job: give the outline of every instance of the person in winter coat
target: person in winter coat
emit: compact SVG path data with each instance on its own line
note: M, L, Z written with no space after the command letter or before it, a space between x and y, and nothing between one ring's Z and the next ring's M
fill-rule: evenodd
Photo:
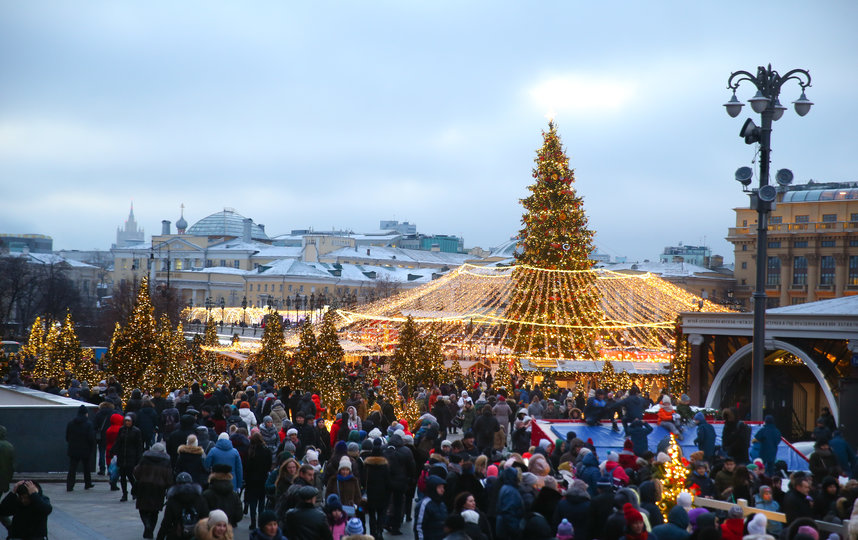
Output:
M636 419L642 420L644 411L651 402L648 398L641 396L638 386L632 386L627 397L615 403L614 408L618 410L622 409L623 413L622 418L624 429L627 434L629 425Z
M697 412L693 419L697 426L697 436L693 443L697 444L699 450L703 452L704 460L711 463L715 450L715 443L716 437L714 429L706 420L705 415L701 412Z
M282 529L289 540L334 540L324 513L316 508L316 498L319 491L310 486L304 486L299 489L297 494L300 501L296 507L286 512Z
M443 524L447 516L446 504L443 502L446 479L436 475L430 475L426 480L425 496L420 502L415 515L414 523L415 539L420 540L441 540L444 536Z
M158 519L158 515L163 505L166 492L173 482L172 466L164 444L160 443L155 443L150 450L144 452L142 458L133 471L136 482L134 489L137 508L144 526L143 538L153 538L155 529Z
M281 426L284 419L288 419L288 414L280 400L275 400L270 412L269 413L273 421L275 426Z
M265 483L272 466L272 454L262 436L261 431L252 435L250 439L251 443L245 463L245 473L244 477L245 485L245 502L248 506L251 520L250 527L256 529L257 517L264 509L265 495Z
M721 412L724 423L722 434L722 448L727 454L735 460L738 465L743 465L749 463L749 457L748 453L750 445L751 435L751 428L746 424L736 419L736 415L732 409L725 409Z
M615 452L609 452L604 467L606 474L611 474L615 485L620 486L628 486L630 482L629 476L619 464L619 455Z
M230 523L234 528L243 517L243 510L241 501L237 492L233 491L233 477L230 466L222 464L217 464L212 467L212 472L209 477L209 487L202 493L210 510L219 509L225 512L228 517Z
M791 523L800 518L809 518L813 519L813 510L810 496L811 486L811 478L803 472L795 472L791 477L789 484L789 488L783 499L783 511L786 516L786 523Z
M195 418L191 415L186 414L181 416L180 422L180 426L171 433L166 439L166 446L168 453L171 457L171 460L174 465L178 456L177 453L178 447L186 443L188 435L195 434Z
M677 426L674 417L676 411L672 404L670 396L664 395L659 405L657 413L657 419L659 423L659 426L664 428L676 435L677 439L682 440L683 436L681 431Z
M492 413L492 409L489 405L485 405L482 410L481 414L475 419L473 429L476 445L480 452L491 457L495 433L500 430L500 425L497 419Z
M741 507L735 505L730 508L727 514L727 517L721 525L721 532L722 540L742 540L743 536L744 522L744 515Z
M262 423L259 427L259 432L265 444L273 456L273 454L280 442L278 431L273 419L271 416L265 416Z
M154 406L153 402L148 398L141 399L141 406L136 412L135 422L137 426L141 431L143 438L145 448L149 448L155 441L155 433L159 422L160 416Z
M7 431L5 426L0 425L0 496L8 490L15 470L14 446L6 440Z
M854 476L853 472L858 464L858 459L855 452L843 437L841 431L835 430L829 442L831 450L837 458L840 468L844 475L852 477Z
M377 538L381 537L390 497L391 486L390 477L390 466L388 461L382 454L382 438L377 438L373 443L371 454L364 461L364 480L366 495L365 511L369 516L369 529L371 534Z
M499 540L520 538L521 533L520 521L524 516L525 510L524 501L518 488L519 484L518 472L516 468L511 467L503 470L501 477L502 484L498 496L496 510L496 536Z
M189 435L186 444L179 446L178 451L178 457L174 469L175 474L183 472L190 474L194 482L203 487L207 486L208 471L205 466L204 461L204 452L198 443L197 435Z
M38 483L28 480L23 480L16 483L13 488L0 502L0 517L4 518L11 517L11 522L3 522L7 529L8 539L48 538L47 525L48 517L52 510L52 506L48 497L43 494L41 487Z
M215 465L228 465L232 472L233 487L234 491L239 491L243 484L243 469L240 454L233 446L225 432L218 436L218 440L215 446L205 458L205 468L212 471Z
M686 487L697 486L699 496L706 497L716 497L714 481L709 476L708 464L703 461L698 461L694 463L693 470L686 480Z
M597 483L601 477L601 473L598 460L596 456L593 452L588 451L584 456L577 471L577 477L583 481L588 485L588 491L593 498L597 493Z
M590 540L592 536L590 526L592 521L590 501L591 497L586 482L576 478L572 483L564 496L557 504L552 521L555 528L565 519L573 526L576 540Z
M105 433L105 449L108 464L111 460L111 451L120 430L123 426L124 419L122 415L117 413L112 413L109 420L110 424Z
M780 506L778 502L774 500L771 487L765 485L760 487L758 492L754 499L754 507L757 508L774 512L780 512ZM769 521L766 527L766 531L776 537L780 536L783 526L783 524L773 521Z
M663 494L663 488L660 480L648 480L641 483L639 487L640 507L648 512L650 525L652 527L664 524L664 520L661 511L658 507L658 502L661 501Z
M340 499L342 505L359 506L361 502L361 488L360 483L356 477L352 474L352 464L351 459L347 456L343 456L340 461L337 473L329 478L326 488L326 494L336 493Z
M358 415L356 407L351 406L346 409L347 416L345 420L345 427L350 431L354 430L359 432L362 428L362 423L361 419Z
M281 531L278 525L275 513L270 510L264 510L259 517L259 528L250 532L249 540L286 540Z
M653 540L658 539L656 535L647 532L642 514L630 503L625 503L622 508L622 513L625 520L625 534L622 538L626 540Z
M826 477L830 476L835 477L840 474L840 469L838 460L831 450L827 440L817 440L814 445L814 451L811 455L809 461L809 468L813 476L814 484L821 484Z
M641 419L634 419L626 429L626 431L633 445L633 453L638 457L642 457L649 450L648 445L648 435L653 431L653 427L648 423L643 422Z
M107 469L108 463L106 452L106 432L110 425L110 418L115 409L113 403L109 401L105 401L100 403L93 422L96 433L96 439L98 452L97 459L98 475L104 475ZM0 492L4 491L0 488Z
M96 443L95 430L93 424L88 418L88 412L85 405L81 405L78 409L76 416L67 425L66 431L67 453L69 460L69 468L66 480L66 491L72 491L75 484L77 467L79 463L83 469L85 490L94 487L91 480L92 457L95 451Z
M193 538L195 526L200 518L208 515L209 511L206 501L202 494L201 487L193 482L189 474L181 472L176 478L176 484L168 489L164 513L157 536L157 540L187 540Z
M670 511L668 515L667 523L658 525L652 528L652 533L660 540L689 540L690 534L687 529L689 525L689 517L687 512L681 505L675 505ZM650 512L650 520L654 517Z
M491 409L496 419L499 426L504 429L505 433L510 434L510 418L512 411L504 396L502 395L498 397L498 403Z
M228 518L223 511L216 509L210 511L209 515L198 521L194 529L194 540L233 540L234 536L234 532L232 527L228 521Z
M256 417L250 408L250 404L246 401L241 401L239 408L239 415L248 427L247 426L248 431L256 427L258 423Z
M413 478L417 477L416 466L413 454L410 449L404 446L400 434L397 432L389 437L389 446L384 452L390 467L390 481L392 510L389 519L388 525L394 534L399 531L402 521L406 494Z
M125 416L123 425L119 430L114 443L111 448L111 455L117 457L117 463L119 471L119 478L123 494L120 501L124 502L128 500L128 494L127 483L130 482L133 490L136 481L133 474L133 470L142 457L143 451L143 441L140 429L133 425L133 418L129 415Z
M760 452L760 458L762 459L766 471L774 471L777 452L777 448L782 438L782 434L775 425L775 421L773 415L767 415L764 422L764 426L755 433L754 439L759 442Z
M514 425L515 427L511 436L511 445L512 451L521 454L527 452L531 445L531 433L530 429L531 423L531 419L529 416L525 416L520 420L516 420Z

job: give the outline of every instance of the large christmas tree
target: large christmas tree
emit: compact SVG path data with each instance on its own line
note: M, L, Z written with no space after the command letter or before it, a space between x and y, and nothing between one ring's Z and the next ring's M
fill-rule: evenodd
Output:
M274 317L268 317L261 341L260 350L252 356L257 375L261 378L273 378L281 386L294 384L293 370L291 364L292 360L287 358L282 321L278 315Z
M318 389L317 385L321 370L318 354L318 346L313 326L308 317L304 322L301 328L299 338L299 343L292 357L292 364L294 368L296 380L294 384L306 391L314 391Z
M409 316L399 331L399 340L390 363L390 374L402 385L407 386L408 395L412 394L417 387L424 386L428 388L431 384L440 380L443 375L443 357L441 353L440 343L436 337L431 334L426 338L422 338L411 316Z
M590 271L593 263L588 257L593 250L593 232L589 229L582 198L573 189L574 176L553 122L549 122L549 131L543 132L544 144L537 152L533 177L537 180L528 188L532 194L521 200L525 210L519 235L520 251L516 253L516 266L513 276L513 292L507 310L507 318L510 322L506 343L519 357L529 357L538 363L554 359L597 359L598 353L596 345L603 316L595 274Z

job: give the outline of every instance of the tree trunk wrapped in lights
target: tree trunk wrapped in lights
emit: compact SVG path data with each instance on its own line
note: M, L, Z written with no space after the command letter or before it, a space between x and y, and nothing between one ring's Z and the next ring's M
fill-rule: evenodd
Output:
M656 469L654 476L662 482L663 488L663 495L661 500L658 505L663 514L666 519L670 510L676 505L679 494L684 491L690 491L685 486L689 473L687 462L684 457L674 435L670 434L670 442L667 451L670 460L661 467Z
M669 378L669 389L671 393L678 396L688 391L688 374L690 355L690 347L687 337L682 333L680 321L677 322L674 356L671 363L671 368Z
M148 286L148 279L144 277L141 281L131 314L123 327L118 325L113 337L109 353L111 361L110 366L110 371L128 392L142 384L142 377L145 370L156 359L158 354L156 325L154 317L154 309L151 302Z
M578 196L572 186L574 177L553 122L549 122L549 132L543 132L544 144L538 151L533 176L537 181L528 188L532 194L520 201L525 208L519 238L520 252L515 253L516 265L513 276L513 290L505 316L510 321L506 344L520 357L531 358L537 365L554 366L557 359L597 359L599 332L604 317L595 273L591 272L593 262L588 258L593 249L593 232L589 229L582 198Z

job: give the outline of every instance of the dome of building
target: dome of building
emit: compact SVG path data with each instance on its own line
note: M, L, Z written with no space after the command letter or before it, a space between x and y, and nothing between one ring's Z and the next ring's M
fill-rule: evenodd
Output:
M508 241L493 249L489 257L503 257L505 258L514 257L516 253L522 253L522 249L519 243L519 239L517 237Z
M221 237L229 237L242 238L243 234L243 222L246 218L231 208L225 208L223 211L215 213L201 219L188 228L187 233L191 235ZM270 241L263 228L256 223L252 223L251 228L251 240Z

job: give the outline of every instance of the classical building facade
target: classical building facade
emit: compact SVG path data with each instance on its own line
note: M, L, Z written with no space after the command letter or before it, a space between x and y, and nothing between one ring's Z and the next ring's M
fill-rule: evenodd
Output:
M793 305L824 299L858 294L858 183L810 183L788 187L779 194L769 219L766 270L766 289L769 307ZM750 208L736 208L736 226L729 229L727 240L734 244L735 252L736 299L745 307L752 308L751 295L755 287L756 249L756 211Z

